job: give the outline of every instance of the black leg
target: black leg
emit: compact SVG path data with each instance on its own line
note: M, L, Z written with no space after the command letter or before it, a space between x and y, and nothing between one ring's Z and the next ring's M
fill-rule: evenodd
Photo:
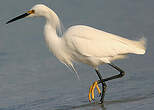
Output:
M99 71L95 69L96 72L101 82L97 82L100 83L102 83L102 91L101 96L100 103L103 103L104 102L104 98L106 90L107 85L106 84Z
M125 74L125 72L117 66L113 64L109 63L111 64L108 64L120 72L120 74L116 75L103 79L103 78L98 70L96 68L95 70L100 80L98 80L98 84L101 83L102 85L102 90L100 102L103 103L106 90L106 88L107 86L105 82L111 80L123 77Z
M113 64L108 64L120 72L120 74L112 76L108 78L106 78L100 81L100 82L104 82L115 79L123 77L125 74L125 72L117 66Z

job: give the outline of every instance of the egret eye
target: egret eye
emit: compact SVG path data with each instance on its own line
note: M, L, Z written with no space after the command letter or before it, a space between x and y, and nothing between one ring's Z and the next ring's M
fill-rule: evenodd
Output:
M34 14L35 12L35 10L31 10L26 13L30 14Z

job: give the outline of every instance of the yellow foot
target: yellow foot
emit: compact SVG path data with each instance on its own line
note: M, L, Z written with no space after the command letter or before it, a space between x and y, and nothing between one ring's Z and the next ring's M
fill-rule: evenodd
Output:
M101 91L98 86L98 82L96 81L90 86L89 95L89 100L91 103L91 100L94 100L94 91L95 87L96 87L99 94L101 94Z

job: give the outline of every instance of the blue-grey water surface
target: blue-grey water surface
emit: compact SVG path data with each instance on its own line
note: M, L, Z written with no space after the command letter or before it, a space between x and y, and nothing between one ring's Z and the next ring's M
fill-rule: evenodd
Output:
M0 110L152 110L154 106L154 45L153 47L154 39L154 0L32 0L1 0L0 3ZM57 13L63 23L66 30L70 25L82 24L87 25L131 39L136 40L143 36L147 37L147 51L145 55L129 55L130 58L113 62L126 71L126 76L122 78L107 82L108 87L107 88L104 105L88 102L88 93L90 85L96 80L98 79L96 74L92 68L83 64L76 64L75 66L80 76L80 80L77 79L74 73L72 73L51 54L46 46L43 35L43 26L45 22L43 18L26 18L8 25L5 24L8 20L29 10L34 4L42 3L50 7ZM108 65L100 66L100 70L104 77L110 76L118 73Z

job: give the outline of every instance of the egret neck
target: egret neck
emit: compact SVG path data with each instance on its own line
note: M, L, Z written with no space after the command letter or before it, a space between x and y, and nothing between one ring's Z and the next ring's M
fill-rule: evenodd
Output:
M44 27L44 31L45 39L47 43L48 48L49 46L50 51L52 51L55 56L60 60L62 60L61 56L59 56L63 54L61 53L62 51L63 45L61 37L59 37L57 33L57 29L60 29L60 21L57 15L50 9L48 10L42 14L43 18L44 16L46 20L46 23Z

